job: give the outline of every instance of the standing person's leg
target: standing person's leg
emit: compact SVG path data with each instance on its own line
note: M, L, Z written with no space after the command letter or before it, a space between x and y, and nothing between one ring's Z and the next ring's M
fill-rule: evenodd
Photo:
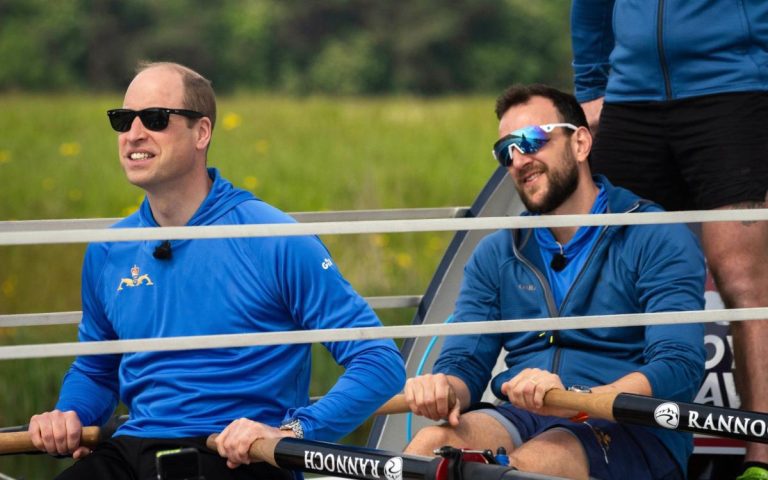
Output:
M730 222L705 224L702 228L703 244L712 273L723 301L728 308L768 307L768 221L757 222ZM765 372L768 372L768 319L731 323L736 369L736 380L742 403L740 408L768 413L768 379ZM768 463L768 444L752 443L748 445L745 462L755 462ZM732 208L766 208L767 202L746 204L735 204Z
M714 95L681 102L676 112L676 157L695 197L697 207L703 209L743 209L768 207L768 140L763 127L768 119L768 93L762 92ZM702 243L712 275L727 308L768 307L768 221L702 223ZM768 335L768 320L757 320L731 324L737 385L744 409L768 412ZM748 444L745 462L768 463L768 444ZM764 466L764 478L768 479L768 465Z

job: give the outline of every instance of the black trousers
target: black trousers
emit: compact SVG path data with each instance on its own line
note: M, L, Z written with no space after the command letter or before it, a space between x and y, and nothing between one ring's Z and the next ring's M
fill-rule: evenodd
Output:
M256 463L249 465L243 465L235 469L228 468L225 460L205 447L205 437L173 439L160 439L119 436L100 443L89 456L76 462L56 478L60 480L81 480L85 479L104 480L157 480L156 452L181 448L196 448L199 452L200 470L205 480L245 480L294 479L292 472L276 468L266 463Z

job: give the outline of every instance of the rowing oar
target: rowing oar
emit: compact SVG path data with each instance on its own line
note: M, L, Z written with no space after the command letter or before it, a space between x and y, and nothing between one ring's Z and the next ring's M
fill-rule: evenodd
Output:
M768 443L768 414L750 411L660 399L646 396L624 393L597 393L587 394L556 389L548 392L545 397L545 405L584 411L590 416L629 424L640 425L738 439L751 442Z
M447 477L445 466L440 464L449 460L441 457L430 457L315 441L285 437L257 440L250 446L249 455L253 461L264 461L278 468L346 478L373 480L382 479L425 480L441 480ZM460 478L505 480L565 480L558 477L513 470L506 466L470 461L464 461L454 465L460 472ZM215 439L217 434L208 436L207 445L209 449L216 451Z
M727 408L672 401L637 395L622 393L594 393L588 394L554 389L546 393L545 405L586 412L590 417L610 420L623 423L663 428L737 439L753 442L768 443L768 415L763 413ZM35 451L27 432L0 433L0 454L18 453ZM403 413L410 411L402 394L393 397L375 412L376 415ZM97 427L84 427L82 444L91 447L98 443L100 429Z
M666 400L645 396L623 393L583 393L554 389L545 394L544 405L586 412L591 418L598 418L623 423L669 429L737 439L753 442L768 443L768 414L757 412ZM380 414L406 413L410 410L402 394L394 397L384 404L376 413Z
M27 430L24 431L0 433L0 454L28 453L38 451L32 443ZM81 438L81 445L91 448L95 447L99 442L101 429L98 427L84 427Z
M7 432L0 432L0 455L22 453L39 452L32 443L25 426L23 431ZM374 412L374 415L384 415L405 412L408 408L405 403L402 395L396 395ZM81 445L91 448L95 447L101 439L102 431L100 427L84 427L81 439ZM113 427L110 431L114 431Z
M768 415L763 413L665 400L651 397L622 393L594 393L588 394L555 389L546 393L544 401L547 406L570 409L587 413L590 417L630 424L655 427L738 439L755 442L768 443L767 429L768 423ZM276 466L296 469L301 468L296 465L276 462L275 449L280 439L256 441L251 448L251 458L264 460ZM404 413L410 411L403 394L393 397L376 411L376 415ZM209 438L208 446L215 450L214 435Z

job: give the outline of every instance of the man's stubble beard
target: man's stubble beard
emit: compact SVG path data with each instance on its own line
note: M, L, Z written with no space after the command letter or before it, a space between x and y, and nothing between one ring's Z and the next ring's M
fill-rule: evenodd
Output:
M557 170L548 167L542 174L546 176L548 180L548 190L542 200L538 202L533 201L515 181L515 186L522 201L529 212L536 214L547 214L555 210L567 200L577 189L579 180L577 163L572 153L566 149L563 166Z

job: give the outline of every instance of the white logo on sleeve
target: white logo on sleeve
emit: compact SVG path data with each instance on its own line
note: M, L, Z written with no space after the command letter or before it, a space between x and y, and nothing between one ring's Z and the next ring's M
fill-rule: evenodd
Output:
M657 407L654 412L654 417L657 423L664 428L675 429L678 427L680 414L678 404L671 402L665 402Z
M332 261L329 258L325 258L322 263L321 265L324 270L326 270L329 268L333 265Z

